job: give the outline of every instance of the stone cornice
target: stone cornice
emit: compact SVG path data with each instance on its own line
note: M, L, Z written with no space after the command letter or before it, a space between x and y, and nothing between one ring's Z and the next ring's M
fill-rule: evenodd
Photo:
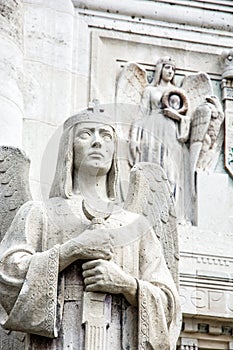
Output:
M158 21L181 24L203 28L215 29L233 32L233 17L232 13L233 9L233 5L232 1L228 1L206 0L205 2L191 1L170 0L169 2L166 0L155 1L127 0L122 1L116 0L72 0L75 7L87 11L96 11L128 16L140 18L151 19Z

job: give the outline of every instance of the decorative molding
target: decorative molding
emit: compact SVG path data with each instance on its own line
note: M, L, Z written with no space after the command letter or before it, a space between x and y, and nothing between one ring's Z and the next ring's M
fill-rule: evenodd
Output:
M73 0L74 6L85 11L85 12L92 11L106 12L107 13L129 16L132 18L138 17L136 18L150 19L172 23L176 23L211 29L217 29L225 31L233 31L232 10L232 5L228 2L214 2L210 2L204 6L203 2L193 1L158 1L154 2L150 1L139 1L125 0L123 3L116 0L109 2L109 0ZM175 5L177 7L175 12L174 9ZM221 5L221 11L219 8Z
M187 338L183 337L185 333L190 333L188 334L194 333L198 333L214 335L219 336L232 337L233 333L233 322L231 321L218 320L212 319L208 319L197 317L193 317L191 318L187 316L184 316L183 323L181 339L181 344L186 342L188 346L189 341L194 344L198 345L197 340L198 336L196 337Z
M179 349L182 350L198 350L198 340L194 338L187 338L181 337L180 342L181 343Z
M233 258L231 257L223 256L225 257L215 255L201 254L196 253L182 252L181 250L180 254L181 258L189 258L196 260L196 262L199 264L210 265L220 266L224 266L228 267L233 264Z
M233 262L226 258L213 257L203 256L198 256L197 259L197 263L205 264L210 265L228 266L229 266L231 262Z

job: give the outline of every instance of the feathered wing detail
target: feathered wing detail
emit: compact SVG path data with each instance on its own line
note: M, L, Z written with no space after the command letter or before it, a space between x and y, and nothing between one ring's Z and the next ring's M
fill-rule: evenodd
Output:
M207 74L203 72L198 73L186 76L184 78L182 82L182 87L186 92L189 98L190 103L189 110L189 115L191 119L193 114L197 107L205 101L206 96L214 95L213 94L213 90L210 78Z
M197 169L207 170L212 166L213 161L216 157L216 153L220 152L220 145L222 138L220 134L222 124L224 117L221 104L219 100L216 96L213 96L213 90L210 78L206 73L201 72L196 74L188 76L184 78L182 86L186 91L190 100L190 110L189 114L191 118L190 137L190 162L191 186L192 194L195 196L196 191L195 186L195 173Z
M190 143L190 163L191 183L191 187L193 195L195 194L195 173L202 148L204 144L209 142L207 134L211 118L211 112L207 104L203 104L198 107L193 114L193 117L191 122Z
M17 148L5 146L1 146L0 149L0 240L2 239L10 226L18 210L22 204L31 199L31 196L29 188L29 168L30 162L23 152ZM5 350L21 350L25 349L25 334L20 332L10 332L5 330L0 327L0 340L2 345Z
M131 171L129 188L126 200L124 206L126 210L144 215L147 219L153 228L162 245L166 262L177 286L179 286L178 261L179 257L178 238L176 217L173 199L168 180L164 171L160 165L147 162L142 162L134 165Z
M148 84L146 73L146 71L142 68L135 62L127 62L124 67L121 73L117 83L116 96L116 103L130 104L134 104L136 105L140 104L142 94L144 89Z
M195 185L195 173L197 169L204 170L210 170L213 166L216 161L216 157L220 152L221 146L223 139L221 130L224 118L224 114L219 100L217 96L209 96L201 105L197 107L193 114L191 125L190 142L190 158L191 182L192 192L194 196L196 192Z
M25 340L26 336L24 333L16 331L9 331L5 330L2 328L0 328L0 339L1 349L8 350L25 350Z
M209 108L207 104L203 104L203 105L198 106L193 115L191 126L190 143L192 144L195 142L203 142L204 139L211 119L211 113Z
M29 166L30 162L24 153L20 149L12 147L5 146L1 146L0 149L0 238L1 240L4 236L19 208L27 201L31 199L31 194L29 188Z
M118 164L119 170L119 186L118 191L119 200L124 201L127 194L131 165L129 149L129 143L131 126L134 120L140 117L140 103L145 86L148 85L146 71L134 62L127 62L122 71L117 82L115 99L116 105L116 115L117 125L116 125L118 137L118 149L117 151L119 160Z

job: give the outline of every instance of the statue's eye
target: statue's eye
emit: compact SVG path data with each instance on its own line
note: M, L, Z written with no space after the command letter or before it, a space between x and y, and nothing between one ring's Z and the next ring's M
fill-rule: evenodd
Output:
M87 131L82 131L78 134L78 138L83 139L87 139L91 137L91 133Z
M103 132L101 136L102 136L102 138L106 141L111 141L112 139L112 135L111 134L107 132Z

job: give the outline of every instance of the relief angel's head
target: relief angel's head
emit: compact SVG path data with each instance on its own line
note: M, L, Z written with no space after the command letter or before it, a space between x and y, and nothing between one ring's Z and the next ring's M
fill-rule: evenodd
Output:
M175 70L176 68L174 59L166 56L159 59L156 63L156 67L154 81L154 85L156 86L160 85L161 81L169 82L174 85L175 85Z
M117 175L116 146L116 132L111 122L112 118L101 109L88 108L69 118L64 124L64 128L60 143L56 172L50 194L50 197L56 197L71 198L73 194L74 177L81 172L83 175L106 176L106 182L108 197L114 200Z

